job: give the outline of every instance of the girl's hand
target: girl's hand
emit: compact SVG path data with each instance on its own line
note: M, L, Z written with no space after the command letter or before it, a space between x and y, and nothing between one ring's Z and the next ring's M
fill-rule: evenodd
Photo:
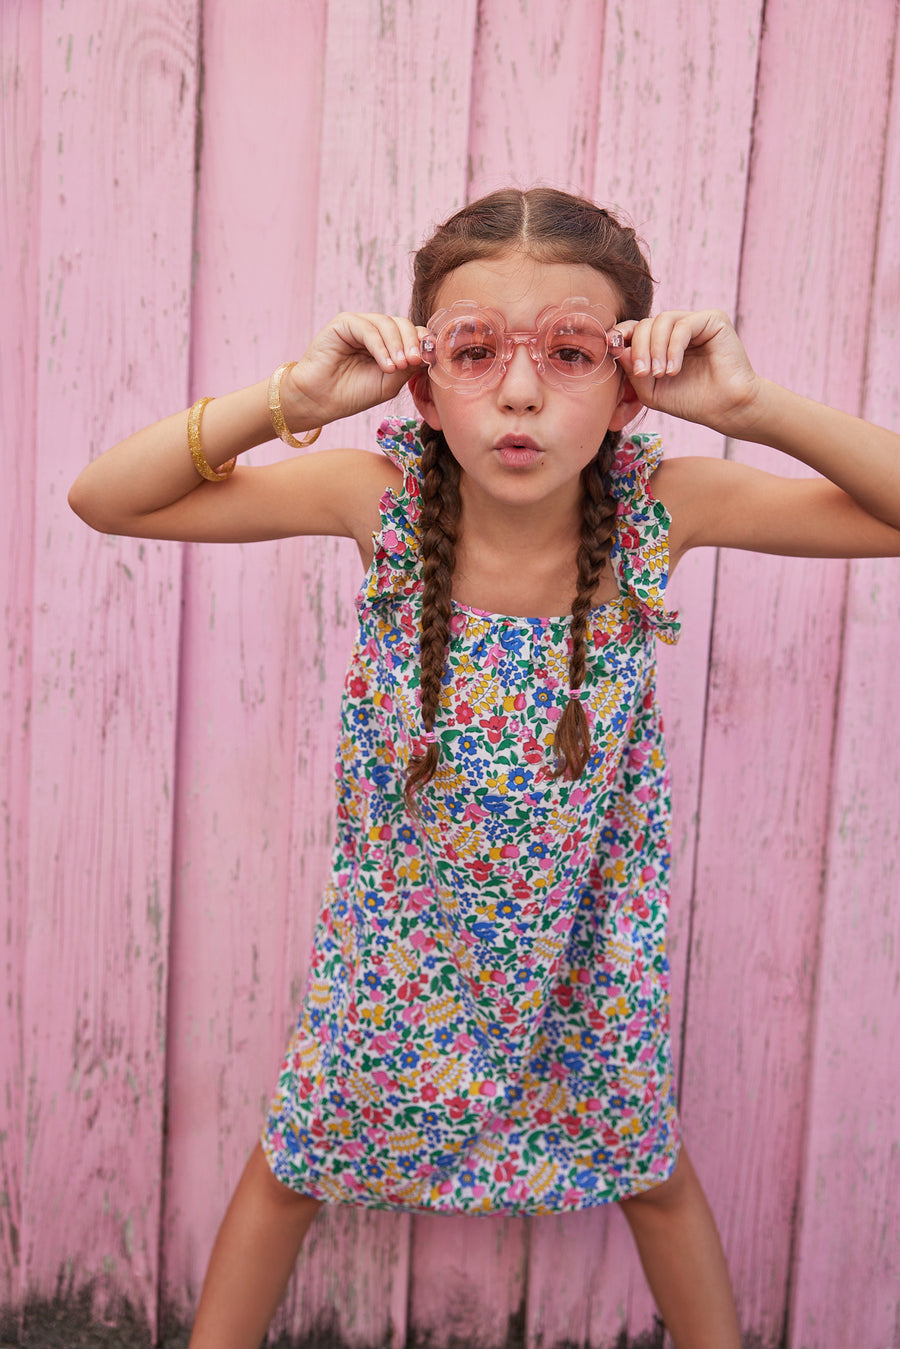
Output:
M377 405L394 397L411 377L423 368L419 342L426 330L415 326L408 318L378 314L341 313L317 335L300 361L283 377L281 393L282 408L288 428L297 429L326 424Z
M694 312L668 311L641 321L625 321L615 326L631 341L619 361L642 403L649 408L709 426L723 434L742 438L749 434L756 418L755 410L763 383L754 371L727 315L718 309Z

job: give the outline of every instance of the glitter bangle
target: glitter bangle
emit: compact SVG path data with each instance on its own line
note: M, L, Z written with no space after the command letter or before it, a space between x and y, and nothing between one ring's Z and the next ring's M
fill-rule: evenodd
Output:
M293 448L306 448L313 444L321 432L321 427L312 428L302 439L297 439L287 427L281 405L281 384L283 377L298 363L293 361L284 363L273 372L268 384L268 405L273 428L282 441Z
M209 397L199 399L190 409L188 416L188 441L191 457L197 471L206 481L221 482L228 478L234 470L237 458L233 457L223 464L219 470L213 469L204 456L201 446L200 430L203 412L207 404L214 400Z

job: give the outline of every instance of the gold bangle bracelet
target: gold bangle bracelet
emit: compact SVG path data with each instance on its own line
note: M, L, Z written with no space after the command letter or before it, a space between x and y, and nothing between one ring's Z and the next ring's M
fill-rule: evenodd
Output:
M191 408L188 415L188 440L191 456L196 470L206 481L221 482L228 478L235 469L236 457L230 459L222 465L219 471L212 468L206 459L201 448L200 429L203 412L207 404L214 400L208 396L198 400Z
M284 375L296 365L295 360L281 364L273 373L268 384L268 404L273 428L281 440L291 447L303 449L312 445L321 433L322 427L313 428L305 434L302 439L297 439L287 427L281 405L281 383Z

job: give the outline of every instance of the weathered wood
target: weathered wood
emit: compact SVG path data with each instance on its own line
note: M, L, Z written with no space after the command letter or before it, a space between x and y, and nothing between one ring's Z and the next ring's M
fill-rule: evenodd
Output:
M804 1104L846 567L842 563L724 555L719 563L686 1039L684 1118L723 1228L738 1294L742 1328L768 1345L779 1342L784 1322L790 1252L801 1155ZM880 130L885 120L894 7L850 12L840 4L767 4L740 287L740 329L760 372L836 405L860 406L863 345L846 341L847 318L865 313L879 200ZM791 476L804 470L771 451L734 444L735 457ZM792 78L801 58L805 77Z
M21 1184L24 1149L24 1120L22 1018L28 889L28 790L33 568L33 518L37 400L38 278L37 240L39 236L41 15L38 9L24 1L0 7L0 200L0 349L0 476L6 488L0 495L0 593L5 641L0 690L0 1003L3 1031L0 1035L0 1338L13 1339L20 1305Z
M854 562L850 568L836 732L821 937L807 1107L807 1134L794 1257L790 1341L796 1349L825 1345L890 1346L900 1342L900 1184L898 1050L900 1043L900 887L900 738L897 733L897 671L900 666L900 560ZM900 430L900 379L897 368L900 333L896 240L900 219L900 90L894 78L892 108L884 126L871 128L874 154L883 128L887 141L866 357L864 416Z
M472 111L469 147L469 199L509 185L526 188L539 183L590 195L600 119L598 113L605 5L594 0L573 0L564 6L536 5L526 0L483 0L479 6L473 70Z
M300 602L304 545L290 540L242 547L193 546L188 550L181 654L171 981L164 1302L173 1325L191 1317L219 1221L261 1127L286 1035L285 985L290 954L285 943L292 908L305 899L289 866L295 772L296 662L308 635L308 617ZM192 398L251 384L302 349L309 334L314 266L320 112L316 80L297 77L298 47L287 35L303 36L302 59L313 70L322 63L323 3L269 5L264 21L248 22L247 10L224 2L203 4L201 142L196 222L197 259L191 329ZM251 464L279 458L290 452L278 441L249 454Z
M96 3L44 11L39 339L28 931L24 1002L25 1069L28 1085L22 1236L24 1297L61 1303L92 1291L98 1315L128 1302L137 1321L155 1322L159 1230L176 662L180 563L168 547L92 535L66 507L66 490L86 459L158 413L160 399L173 406L184 400L192 186L195 39L193 3Z

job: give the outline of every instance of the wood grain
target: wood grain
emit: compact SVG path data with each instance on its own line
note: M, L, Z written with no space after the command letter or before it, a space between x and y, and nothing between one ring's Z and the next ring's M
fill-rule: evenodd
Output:
M191 546L186 559L180 674L171 983L164 1296L168 1318L176 1324L191 1316L218 1224L262 1123L285 1036L286 933L299 897L289 863L295 769L296 665L309 622L301 603L303 542L291 540L241 547ZM249 22L246 10L226 3L203 4L201 142L196 220L197 259L191 321L192 398L251 384L301 350L309 334L314 263L320 108L316 79L297 79L297 45L272 36L293 29L304 38L304 59L319 67L324 33L324 5L284 3L269 6L264 22ZM247 456L252 464L285 456L285 446L276 440Z
M845 596L845 564L725 555L719 567L706 741L686 1043L684 1118L716 1209L722 1217L744 1332L776 1344L782 1331L800 1162L836 698ZM839 4L811 6L781 3L766 6L741 272L739 315L742 335L761 372L811 395L856 410L862 393L862 347L840 341L846 316L865 313L877 223L881 159L870 129L884 127L894 15L885 6L851 14ZM802 470L773 452L735 444L734 456L789 476ZM790 77L800 61L807 75L801 82Z
M896 730L896 674L900 657L900 559L855 562L850 565L838 705L803 1168L794 1259L790 1335L796 1349L823 1344L895 1345L900 1343L900 1152L900 1100L897 1047L900 1042L900 838L897 807L900 796L900 747ZM895 79L891 106L883 126L886 142L866 354L864 416L900 431L900 384L896 360L900 344L900 283L895 242L900 218L900 92ZM871 128L876 154L880 128Z
M23 1013L27 1096L22 1254L25 1299L68 1301L91 1292L98 1315L113 1315L123 1301L152 1328L155 1319L158 1265L172 799L180 562L171 547L92 535L66 507L66 488L89 457L158 414L159 401L176 406L185 399L195 71L194 4L98 3L68 9L46 8L43 17L41 73L43 87L37 448L28 929ZM82 148L93 143L89 173Z
M6 641L0 688L0 1002L3 1030L0 1036L0 1338L14 1338L21 1301L20 1240L21 1236L24 1099L22 1021L28 897L28 795L31 670L36 425L37 417L38 273L37 243L40 212L40 96L41 34L40 11L24 2L0 7L0 80L2 119L0 126L0 197L5 205L0 213L0 396L0 469L6 489L0 496L0 596Z

